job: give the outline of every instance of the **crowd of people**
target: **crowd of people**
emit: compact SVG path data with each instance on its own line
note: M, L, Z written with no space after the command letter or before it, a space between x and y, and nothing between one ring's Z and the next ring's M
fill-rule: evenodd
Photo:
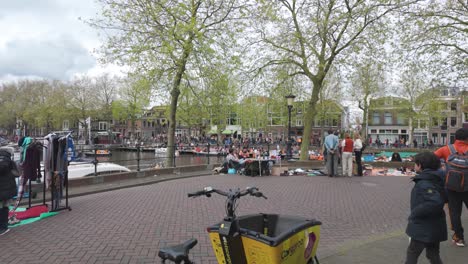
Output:
M415 184L411 193L410 206L411 210L406 231L411 240L406 252L406 264L412 264L417 263L419 257L423 250L426 249L426 256L432 264L441 264L440 251L440 243L448 239L446 217L444 205L448 203L450 228L453 232L451 239L453 244L459 247L465 247L464 232L461 221L463 203L468 210L468 184L464 179L468 172L468 128L459 128L455 134L455 142L439 148L435 152L426 151L419 153L413 157L415 176L411 179ZM360 138L359 133L355 133L353 140L349 133L345 133L343 139L339 139L338 132L329 131L324 141L323 150L326 160L327 176L332 177L338 176L338 160L342 161L342 176L353 177L353 153L357 166L357 176L362 176L361 156L365 145ZM392 162L401 162L402 158L397 151L391 157ZM414 142L414 147L417 147L417 142ZM407 142L401 142L404 146Z

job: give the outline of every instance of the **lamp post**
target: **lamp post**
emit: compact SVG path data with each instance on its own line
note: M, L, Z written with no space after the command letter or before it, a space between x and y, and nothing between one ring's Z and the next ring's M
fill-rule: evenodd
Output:
M291 94L288 95L284 97L287 99L288 115L288 127L287 146L287 154L286 156L288 160L291 159L292 155L292 149L291 130L291 111L292 109L295 96Z

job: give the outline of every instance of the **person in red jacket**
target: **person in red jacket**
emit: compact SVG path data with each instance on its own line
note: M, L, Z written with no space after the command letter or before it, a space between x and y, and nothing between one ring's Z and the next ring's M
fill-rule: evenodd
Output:
M461 215L463 206L463 202L468 210L468 192L458 192L450 190L447 190L448 203L449 209L450 218L452 229L454 233L452 237L452 242L456 245L460 247L465 247L464 236L464 231L461 222ZM455 141L453 145L455 149L459 154L468 152L468 129L464 128L461 128L456 131L455 136ZM436 150L434 153L437 157L446 161L450 155L450 151L449 146L445 146Z
M352 177L353 167L353 159L354 143L352 139L350 137L349 133L345 133L345 139L343 140L341 145L342 149L342 162L343 176L345 176Z

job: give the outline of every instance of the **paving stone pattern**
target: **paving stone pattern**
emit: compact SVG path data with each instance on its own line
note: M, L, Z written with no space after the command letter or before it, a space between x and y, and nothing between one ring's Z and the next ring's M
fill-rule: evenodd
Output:
M240 215L259 212L298 215L319 220L323 222L319 247L317 254L321 258L334 254L343 246L387 233L402 230L406 225L409 202L409 195L412 185L408 177L378 177L338 178L297 176L283 177L249 177L237 175L216 175L196 178L189 178L73 198L69 201L73 211L62 211L56 216L31 224L15 228L0 238L0 263L160 263L157 254L158 249L169 244L178 243L195 236L199 242L191 252L191 256L196 263L211 264L216 262L206 231L206 227L220 221L224 215L224 198L215 194L211 197L187 198L187 193L208 186L223 189L252 186L257 186L267 196L268 200L251 197L242 197L236 214Z

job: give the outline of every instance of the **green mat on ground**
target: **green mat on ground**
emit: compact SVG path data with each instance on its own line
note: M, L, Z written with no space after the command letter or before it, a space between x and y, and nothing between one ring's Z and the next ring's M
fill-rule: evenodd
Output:
M46 218L53 216L58 214L58 212L45 212L47 213L43 213L38 217L31 218L20 220L20 222L14 225L9 225L9 228L16 227L23 225L29 224L40 220ZM26 208L25 208L20 207L16 209L17 212L26 211Z
M399 153L402 159L403 158L408 158L412 156L414 156L419 153L415 152L407 152L401 151L403 152L399 152ZM378 153L374 155L378 157L384 155L387 157L391 157L393 153L393 152L382 151L381 153Z

